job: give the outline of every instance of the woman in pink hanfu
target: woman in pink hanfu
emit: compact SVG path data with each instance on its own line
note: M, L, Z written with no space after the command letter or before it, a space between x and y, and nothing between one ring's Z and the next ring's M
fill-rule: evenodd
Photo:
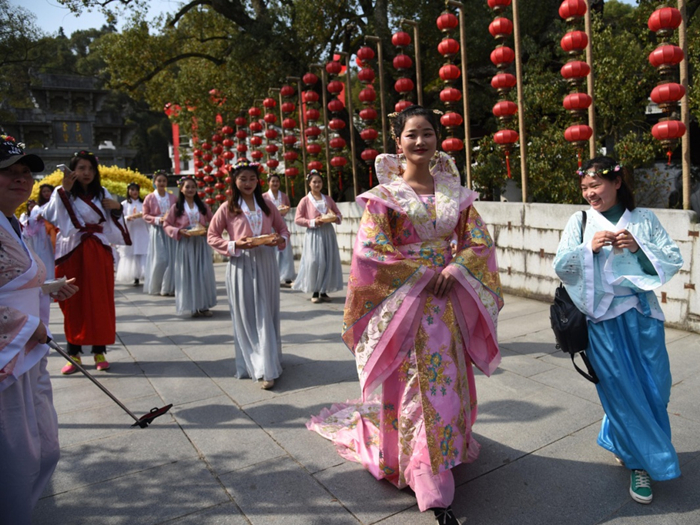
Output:
M333 441L342 457L362 463L377 479L387 479L399 488L409 486L415 491L420 511L433 510L439 523L459 524L450 507L455 489L451 468L475 460L480 449L471 432L477 412L473 364L489 376L501 361L495 333L498 313L503 304L494 243L473 204L477 194L461 186L459 175L449 155L436 152L438 121L433 113L414 105L397 116L393 126L402 155L378 155L375 170L381 184L356 198L364 212L355 242L344 317L343 339L355 355L363 399L335 405L310 421L306 426ZM449 243L456 238L457 250L453 256Z

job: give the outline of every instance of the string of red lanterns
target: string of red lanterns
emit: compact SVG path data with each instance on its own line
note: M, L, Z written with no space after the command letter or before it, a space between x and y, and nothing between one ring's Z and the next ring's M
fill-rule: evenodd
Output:
M371 146L379 135L377 130L373 127L373 123L379 115L374 107L377 95L373 85L375 78L375 73L370 65L369 61L375 59L375 52L371 47L363 46L357 52L357 62L361 68L358 74L358 79L365 87L359 92L359 99L365 108L360 111L360 117L365 124L365 128L360 132L361 139L365 142L366 147L361 153L361 157L368 166L369 172L369 185L371 189L373 184L372 175L372 167L379 152Z
M491 62L496 66L498 73L492 78L491 85L496 90L499 96L499 100L492 109L492 113L499 121L499 130L494 135L494 140L504 152L506 160L507 177L511 179L510 154L514 145L519 139L519 133L509 127L518 111L518 106L510 100L510 92L517 85L516 77L507 71L515 59L515 53L513 49L505 44L506 39L510 37L513 32L513 22L503 14L511 4L511 0L488 0L488 5L494 12L495 16L489 27L489 31L496 41L497 45L490 55Z
M442 141L442 149L453 157L459 151L463 150L464 144L461 139L454 137L454 133L463 123L463 116L456 111L457 105L462 99L462 91L454 86L459 80L461 76L461 69L453 63L460 50L460 43L450 35L459 26L458 18L451 12L445 11L437 18L437 26L444 36L437 48L439 53L444 57L445 62L439 71L439 75L445 86L440 95L441 101L446 105L446 112L441 118L441 123L445 128L448 137Z
M280 93L285 101L282 103L281 110L284 116L282 123L283 136L282 140L286 150L284 154L285 169L284 173L287 180L291 179L292 198L294 195L294 180L299 174L299 169L293 165L298 160L298 154L294 149L297 139L295 132L298 122L292 117L296 109L296 105L291 99L295 97L296 91L294 87L290 85L285 85L280 89Z
M313 160L308 162L306 167L309 173L312 170L323 171L323 163L318 158L321 152L322 148L319 138L321 131L317 123L321 116L320 112L316 107L320 97L318 93L312 89L314 85L318 83L319 79L314 73L308 72L302 78L303 83L307 86L307 90L303 92L303 100L305 104L305 110L304 115L306 126L304 131L306 138L306 150Z
M413 60L404 51L407 46L411 44L411 38L409 34L403 31L398 31L392 35L392 43L397 49L397 53L393 61L393 66L401 76L394 84L394 88L399 94L401 98L395 105L395 111L399 113L414 104L409 98L415 87L411 78L404 76L413 66Z
M333 97L327 104L327 108L332 116L328 123L331 133L329 140L329 146L333 152L333 156L330 160L331 166L337 169L339 191L342 193L343 185L342 179L343 175L343 167L347 165L347 158L341 155L346 146L346 141L340 136L339 132L346 127L346 122L339 117L339 112L343 110L345 106L338 96L343 92L345 85L342 81L332 78L338 76L342 71L342 66L339 61L332 60L326 64L325 69L329 76L329 81L327 85L327 90ZM332 191L329 187L328 192Z
M266 165L270 174L278 167L279 162L275 157L279 148L275 142L278 136L277 130L273 127L277 121L277 116L273 111L278 104L274 98L268 97L263 100L263 107L267 110L263 118L265 125L265 129L264 133L266 141L265 149L266 155Z
M662 6L654 11L648 19L648 26L651 31L655 32L659 40L659 46L649 54L649 63L658 70L660 77L659 84L652 90L651 97L652 101L658 104L664 115L657 124L652 127L652 134L655 139L659 140L667 151L668 163L670 165L673 150L676 146L678 141L686 132L686 127L677 117L679 101L685 96L685 88L676 81L676 67L684 58L684 54L681 48L671 42L674 32L680 25L682 21L681 11L673 7Z

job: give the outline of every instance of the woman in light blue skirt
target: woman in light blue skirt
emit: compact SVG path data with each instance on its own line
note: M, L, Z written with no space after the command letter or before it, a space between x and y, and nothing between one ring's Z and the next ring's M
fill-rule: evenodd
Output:
M299 290L313 294L311 300L315 303L332 301L327 293L343 289L342 269L335 231L332 223L341 224L342 216L336 204L331 197L322 194L323 181L318 171L312 170L307 177L307 181L311 190L300 202L297 207L295 219L296 224L307 228L305 236L299 271L293 286L293 290Z
M281 284L290 287L295 277L294 260L292 246L291 242L287 242L285 248L276 252ZM280 179L277 174L271 173L268 177L269 190L264 194L279 211L282 217L286 216L290 209L290 201L287 195L280 190Z
M173 265L175 254L176 241L167 235L162 227L164 218L177 199L174 195L166 191L168 179L164 171L160 170L154 173L153 180L155 191L145 197L143 205L143 218L149 225L149 245L146 260L144 282L144 292L151 295L161 295L165 296L174 294Z

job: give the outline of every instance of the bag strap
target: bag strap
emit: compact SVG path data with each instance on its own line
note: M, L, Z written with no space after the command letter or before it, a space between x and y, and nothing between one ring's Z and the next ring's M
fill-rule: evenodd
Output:
M589 381L595 384L598 384L599 380L587 356L585 351L580 351L582 352L577 352L582 358L587 369L588 373L585 372L580 368L577 365L574 358L576 354L571 354L571 359L574 366L577 371L585 378Z
M587 221L587 214L585 210L582 210L582 221L581 238L581 242L583 242Z

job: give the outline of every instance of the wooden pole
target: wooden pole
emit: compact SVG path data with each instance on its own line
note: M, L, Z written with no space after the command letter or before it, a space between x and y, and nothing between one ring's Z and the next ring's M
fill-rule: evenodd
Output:
M383 48L380 37L370 35L365 37L365 39L376 43L377 47L378 68L379 76L380 100L383 146L383 153L388 153L387 112L386 110L385 97Z
M681 139L682 151L682 173L683 195L683 209L687 210L691 209L690 202L691 187L690 176L690 129L689 125L690 117L688 101L688 67L687 30L686 17L687 19L686 0L678 0L678 7L682 17L682 21L679 27L679 47L683 50L684 58L680 64L680 83L686 89L686 94L681 100L681 121L686 127L686 132Z
M522 201L527 203L527 146L526 131L524 121L524 108L522 88L522 68L520 32L518 13L518 0L512 0L514 34L517 95L519 131L520 151L521 157L520 161L521 167Z
M586 49L586 60L590 68L590 72L587 78L587 93L591 98L592 102L588 109L588 123L592 130L592 134L589 140L589 154L590 158L595 158L597 153L596 148L597 137L596 130L595 103L594 92L594 74L592 46L593 39L591 23L591 12L590 8L591 0L587 0L587 10L585 16L585 31L588 37L588 45Z

